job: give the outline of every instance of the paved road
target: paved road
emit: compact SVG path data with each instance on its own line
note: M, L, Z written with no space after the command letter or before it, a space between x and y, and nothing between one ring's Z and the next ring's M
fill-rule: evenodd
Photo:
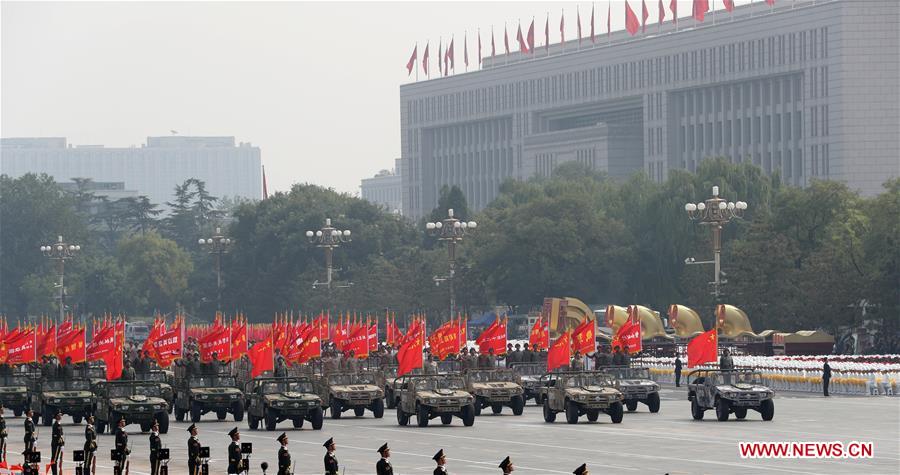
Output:
M652 473L700 473L805 474L809 473L900 474L900 404L897 398L834 397L828 398L786 394L777 395L775 421L764 423L754 411L743 421L716 422L711 411L703 421L692 421L684 391L664 387L661 413L649 414L644 405L615 426L603 414L597 423L566 424L561 416L555 424L544 423L539 406L528 406L523 416L502 415L477 417L474 427L465 428L457 418L450 427L432 423L428 428L398 427L393 409L386 411L384 419L374 420L368 412L364 418L326 419L323 430L292 429L290 422L280 423L278 432L249 431L245 421L240 424L243 442L253 442L252 474L261 474L258 462L265 461L274 467L278 445L274 438L283 431L288 433L297 475L322 473L323 440L335 437L341 467L348 474L373 474L378 455L375 449L387 441L393 448L392 462L396 473L432 473L432 454L442 447L448 456L448 470L455 474L500 473L495 467L504 456L510 455L520 474L566 474L585 461L597 473L641 474ZM738 441L836 441L873 441L874 459L784 460L741 460L737 446ZM199 425L202 444L212 446L211 474L224 474L228 431L236 424L230 420L219 422L209 413ZM186 423L173 423L162 441L172 452L171 474L186 475ZM129 426L133 453L130 473L144 475L149 471L147 439L136 426ZM23 420L7 413L10 461L21 461ZM70 445L83 444L83 427L67 424L65 428L69 450L66 454L66 474L74 473ZM106 434L99 439L98 474L113 474L108 458L114 438ZM42 426L38 449L49 455L49 429Z

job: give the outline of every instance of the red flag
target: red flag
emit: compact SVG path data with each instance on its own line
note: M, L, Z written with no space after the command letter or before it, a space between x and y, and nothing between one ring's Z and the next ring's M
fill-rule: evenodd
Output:
M640 25L639 24L638 19L636 15L631 8L630 5L626 0L625 7L625 23L626 29L630 35L634 36L637 32Z
M37 362L38 360L36 341L36 333L34 329L16 332L12 337L6 337L5 344L7 350L6 357L7 355L6 363L12 365Z
M397 356L398 364L397 376L400 377L410 372L415 368L421 368L423 365L422 345L422 338L411 338L399 347Z
M663 2L663 0L659 0L658 7L658 13L659 13L658 17L658 22L661 26L665 18L665 10Z
M430 44L426 43L426 48L424 51L422 62L423 73L424 73L427 77L429 73L428 69L429 53L429 45Z
M442 69L441 62L446 60L446 58L442 51L442 39L439 39L439 43L438 62L437 60L439 71L439 77L442 72Z
M607 22L607 31L609 37L611 34L611 3L608 3Z
M185 328L182 317L176 317L175 321L170 329L162 333L153 341L151 355L156 361L161 368L168 368L176 360L182 358L182 346Z
M527 53L529 52L527 43L526 42L521 29L521 24L519 24L517 34L517 39L521 53Z
M775 3L775 0L765 0L767 4L774 7Z
M594 7L592 3L591 17L590 20L590 35L592 43L595 42L595 30L594 11Z
M669 7L673 14L673 20L676 24L677 22L678 15L677 8L677 1L679 0L670 0L670 2Z
M573 350L585 355L596 351L596 346L595 321L586 319L574 331L572 335L572 342Z
M273 335L270 333L268 337L264 340L256 343L248 352L248 357L251 363L251 378L257 377L266 371L270 371L274 369Z
M161 333L165 332L165 321L157 318L154 321L148 336L144 341L141 350L141 354L146 353L152 357L155 356L153 345Z
M416 45L413 52L408 61L406 67L408 71L408 76L412 74L411 73L415 65L415 63L417 59L417 45Z
M507 29L506 24L504 27L504 41L505 51L507 55L510 53L510 49L509 45Z
M492 25L491 38L491 57L494 58L496 50L495 45L495 41L493 27Z
M358 325L353 330L344 346L343 352L348 355L352 350L355 358L362 359L368 357L368 329L366 325Z
M709 9L709 5L708 0L693 0L693 9L692 13L693 17L696 21L703 22L705 18L705 14Z
M541 338L543 336L542 331L543 320L543 316L539 316L539 318L535 322L533 326L529 335L529 345L533 348L540 348L543 342Z
M501 355L506 353L507 347L507 319L500 320L499 318L482 332L480 336L476 339L476 343L479 347L479 351L483 354L488 354L492 348L495 355Z
M464 350L467 345L467 318L458 320L457 324L458 328L458 338L459 346L457 351Z
M231 337L230 360L236 360L247 353L248 349L247 326L246 322L242 318L234 319L231 330Z
M619 327L612 341L612 348L623 346L627 347L629 353L636 353L642 351L642 342L641 325L639 321L628 319L624 324Z
M646 4L646 0L642 0L642 32L644 33L646 32L646 28L647 20L649 17L649 12Z
M464 64L467 68L469 64L467 46L467 36L464 35Z
M713 329L698 335L690 340L687 347L688 361L688 367L694 367L706 363L716 363L718 354L717 343L717 328Z
M570 365L571 351L570 336L568 332L566 332L559 337L549 348L547 362L547 370L551 371L562 366Z
M377 321L372 323L369 327L368 336L368 351L371 352L377 351L378 347L378 340Z
M38 327L37 334L37 353L39 357L48 356L55 354L56 348L56 329L55 325L50 325L48 329L43 329L43 325Z
M454 43L454 39L451 39L451 42L446 52L449 59L450 68L455 71L455 60ZM445 74L447 74L447 65L445 62Z
M722 0L725 10L729 12L733 12L734 8L734 5L733 0Z
M64 366L67 358L71 358L71 363L75 364L84 362L86 359L85 328L78 328L68 332L58 338L56 352L57 357Z
M529 27L527 35L528 52L533 54L534 50L535 41L534 32L534 18Z
M299 348L299 354L296 362L302 364L320 356L321 356L321 342L319 336L320 331L313 325L307 329L304 335L302 335L302 342Z
M547 19L545 25L545 50L549 51L549 41L550 43L549 34L549 14L548 12Z
M579 11L577 7L576 16L577 35L578 37L579 45L581 44L582 36L582 31L580 17L580 9Z
M482 46L480 34L480 30L479 28L478 35L477 52L478 56L478 60L479 66L482 62Z
M198 340L198 347L201 361L207 363L212 361L212 354L216 353L220 361L228 361L229 356L231 349L231 328L227 327L212 327L214 328Z
M561 44L565 42L564 25L564 11L562 11L561 14L560 27L559 25L560 31Z
M121 378L123 353L122 348L119 344L118 332L116 325L103 328L95 337L87 348L87 357L88 361L104 361L106 365L107 380L115 380Z

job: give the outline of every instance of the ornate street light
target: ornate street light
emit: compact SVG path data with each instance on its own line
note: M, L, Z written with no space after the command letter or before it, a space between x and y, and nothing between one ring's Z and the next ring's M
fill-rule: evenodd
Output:
M331 306L331 290L333 286L339 288L345 288L351 286L351 282L340 285L333 281L333 256L334 250L344 243L348 243L352 241L350 230L340 230L332 226L330 218L326 218L325 226L316 231L306 231L306 236L309 242L324 250L326 263L326 282L320 282L317 279L313 284L313 289L324 286L326 288L329 310Z
M464 236L469 232L475 230L478 224L474 221L460 221L453 216L454 212L452 208L448 210L448 217L441 221L426 223L426 230L429 235L434 236L440 241L447 242L449 262L449 274L446 276L434 276L433 279L437 285L444 281L449 281L450 303L450 317L452 318L455 313L456 303L454 284L456 257L456 248L457 244L462 242Z
M40 246L41 252L50 259L57 261L58 276L59 280L57 285L59 292L57 299L59 300L59 322L63 322L65 315L65 298L66 294L64 284L65 261L73 258L81 249L80 245L65 243L62 236L58 236L57 242L53 244Z
M723 226L733 219L741 218L748 206L746 202L742 201L731 202L719 197L719 186L712 186L712 197L702 202L696 203L686 203L684 208L691 220L696 221L700 224L710 226L712 230L712 245L714 256L714 261L697 261L693 258L684 259L686 264L715 264L715 280L711 283L714 287L713 293L717 302L721 294L720 288L726 281L721 280L721 235Z
M204 239L202 238L198 240L199 245L215 257L215 269L217 277L217 312L221 312L222 308L221 304L223 283L221 267L221 259L223 255L227 253L229 248L232 244L232 240L222 235L220 227L216 227L215 234L211 237Z

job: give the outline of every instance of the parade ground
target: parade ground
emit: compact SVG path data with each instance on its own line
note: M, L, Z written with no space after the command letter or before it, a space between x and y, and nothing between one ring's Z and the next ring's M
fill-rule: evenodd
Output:
M683 388L663 387L661 412L652 415L642 404L635 413L626 413L623 423L614 425L602 413L598 422L589 424L583 417L577 425L569 425L561 415L553 425L544 422L540 407L529 404L522 416L512 416L507 408L501 416L487 413L477 418L473 427L464 427L458 418L448 427L435 420L426 428L398 426L394 410L385 411L384 419L374 419L368 411L362 419L346 415L337 421L326 417L322 431L312 430L307 422L302 429L293 429L289 421L280 423L277 432L249 431L246 420L236 424L229 415L227 421L217 422L214 414L207 414L199 424L201 444L211 447L210 474L226 474L227 432L236 425L241 429L241 442L252 442L251 473L261 474L260 462L269 462L268 474L276 474L277 435L287 432L296 474L322 474L323 442L331 436L335 439L342 474L372 474L379 456L375 449L387 441L392 449L391 460L395 473L431 473L435 465L430 458L439 449L446 451L448 472L455 474L501 473L496 464L509 454L519 474L566 474L585 461L593 473L675 474L680 473L793 473L897 474L900 470L900 405L894 397L825 397L802 394L783 393L776 395L774 421L764 422L752 410L743 421L716 422L714 411L708 411L703 421L693 421ZM872 458L808 459L745 459L739 455L738 442L872 442L874 453ZM186 457L187 423L176 423L173 417L168 434L162 435L163 445L171 450L170 474L187 474ZM129 475L149 475L148 438L135 424L128 427L132 454ZM20 463L23 446L23 419L6 412L10 463ZM64 420L66 447L64 473L75 474L71 452L83 444L84 425L73 425L68 415ZM113 474L109 456L114 436L99 436L97 474ZM39 425L38 447L46 463L50 453L49 440L50 428Z

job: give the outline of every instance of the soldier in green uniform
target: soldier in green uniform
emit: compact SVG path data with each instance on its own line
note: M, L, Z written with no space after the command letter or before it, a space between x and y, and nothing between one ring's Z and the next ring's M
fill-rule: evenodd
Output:
M335 445L333 438L329 438L323 445L327 451L324 457L324 461L325 475L338 475L339 471L339 466L338 461L335 456Z
M282 433L277 439L281 444L278 453L278 470L277 475L291 475L291 457L287 448L288 440L286 433Z
M128 380L132 381L136 379L135 370L131 366L130 361L126 359L124 362L124 367L121 374L120 379L123 380Z
M447 475L448 473L445 467L446 462L446 458L442 449L441 449L433 456L433 460L437 463L437 467L433 470L433 475Z
M34 444L36 440L35 431L35 425L32 419L33 415L33 411L29 408L26 412L26 417L24 421L24 426L25 430L24 441L25 449L28 453L32 452L34 448Z
M514 467L508 455L499 465L499 468L501 468L503 472L501 472L505 475L512 473L514 471Z
M242 471L242 458L239 440L240 440L240 435L237 427L234 427L228 434L231 438L231 442L228 448L228 461L227 474L232 475L239 475Z
M589 471L586 466L586 464L582 464L582 465L575 469L573 472L574 475L589 475Z
M377 450L381 455L381 459L377 462L376 467L376 475L393 475L392 467L389 460L390 456L390 449L387 443L385 443Z
M195 424L193 424L186 430L192 435L188 440L188 475L198 475L201 467L200 451L201 445L198 436L198 430Z
M90 475L94 474L93 465L95 458L95 453L97 449L97 445L96 441L97 437L94 425L94 416L89 414L86 418L84 451L85 455L83 470L84 475Z
M117 475L122 475L124 472L124 468L128 455L130 455L130 450L128 447L128 436L125 430L126 421L122 417L118 422L118 428L116 429L115 440L115 448L118 452L119 456L119 460L117 460L114 469L114 473Z
M150 449L150 453L149 457L150 461L150 475L159 475L160 460L159 459L159 452L162 447L161 443L161 439L159 435L159 425L158 421L154 421L151 428L151 432L149 437Z
M64 445L64 438L63 429L61 424L62 412L57 412L54 417L51 438L51 469L53 475L60 473L59 466L62 460L61 456Z

